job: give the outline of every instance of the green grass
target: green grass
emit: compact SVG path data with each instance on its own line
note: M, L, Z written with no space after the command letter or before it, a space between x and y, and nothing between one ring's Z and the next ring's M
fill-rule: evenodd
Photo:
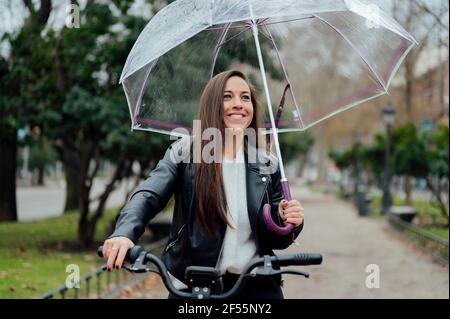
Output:
M380 196L373 196L369 199L371 199L371 203L370 204L369 209L371 216L375 217L376 218L384 218L381 211L382 211L382 197ZM400 198L398 197L394 197L393 200L393 205L404 205L404 201Z
M76 245L77 239L78 213L72 212L59 217L39 221L27 222L6 222L0 223L0 298L31 298L36 297L64 283L69 273L65 273L68 264L75 264L79 266L81 275L97 268L102 262L96 255L94 249L82 250ZM117 209L109 209L98 223L95 240L99 243L105 239L105 231L110 221L115 217Z
M425 230L440 238L448 241L449 239L449 228L447 227L424 227L424 231Z
M423 229L430 232L440 238L447 240L449 239L449 229L446 225L447 221L442 215L440 211L437 206L432 203L428 200L419 200L415 199L417 200L413 200L413 205L417 210L417 217L424 221L427 224L423 226ZM376 218L385 218L381 213L381 196L374 196L371 198L370 211L372 216ZM398 197L393 197L393 205L405 205L404 200Z

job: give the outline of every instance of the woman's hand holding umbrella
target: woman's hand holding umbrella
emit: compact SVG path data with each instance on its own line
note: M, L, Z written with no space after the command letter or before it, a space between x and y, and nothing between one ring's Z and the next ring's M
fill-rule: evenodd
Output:
M289 223L294 225L294 227L298 227L299 226L303 223L304 217L304 209L301 205L298 200L292 200L288 201L284 199L279 203L279 213L285 224Z

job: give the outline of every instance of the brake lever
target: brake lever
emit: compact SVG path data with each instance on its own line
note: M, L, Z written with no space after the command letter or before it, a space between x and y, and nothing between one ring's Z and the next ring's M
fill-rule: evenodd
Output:
M123 268L129 272L134 273L136 272L133 267L133 264L125 263L122 265L122 269Z
M147 272L147 268L144 262L145 262L146 251L142 251L139 255L139 256L131 266L127 267L129 266L125 264L123 265L125 269L135 273L143 273Z
M274 270L272 266L272 263L269 256L264 256L264 266L256 270L256 275L259 276L272 276L282 274L290 274L301 275L305 277L305 278L309 278L309 273L297 270L290 269L280 270Z
M305 277L305 278L309 278L309 273L297 270L289 269L284 270L280 271L281 274L288 274L301 275Z
M301 271L289 269L283 270L275 270L271 269L271 270L262 269L258 269L256 272L256 274L257 276L268 277L281 274L288 274L301 275L305 277L305 278L309 278L309 273L308 273Z

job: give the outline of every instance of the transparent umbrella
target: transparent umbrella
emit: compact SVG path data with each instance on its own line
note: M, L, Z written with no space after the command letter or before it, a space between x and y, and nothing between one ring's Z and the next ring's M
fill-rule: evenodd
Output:
M200 96L203 88L211 77L230 68L242 70L248 75L252 83L263 91L267 108L263 115L265 133L272 138L280 169L284 197L290 201L291 197L282 161L277 133L296 131L302 131L336 114L387 93L393 77L407 54L417 43L413 37L388 15L374 4L345 0L178 0L160 10L149 22L136 41L126 61L120 80L125 90L130 112L132 129L149 131L182 136L191 134ZM269 229L280 234L286 234L292 231L292 225L279 227L270 218L270 205L266 204L264 211L265 222Z

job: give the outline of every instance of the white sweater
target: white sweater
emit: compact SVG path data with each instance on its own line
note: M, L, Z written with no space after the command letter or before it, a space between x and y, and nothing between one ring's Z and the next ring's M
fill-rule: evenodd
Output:
M230 223L233 227L227 226L221 254L218 261L218 267L222 273L229 272L239 274L250 260L257 255L257 251L255 241L251 230L247 208L246 185L246 168L243 148L242 145L233 161L225 158L222 164L222 170L225 192L228 206L227 217Z

